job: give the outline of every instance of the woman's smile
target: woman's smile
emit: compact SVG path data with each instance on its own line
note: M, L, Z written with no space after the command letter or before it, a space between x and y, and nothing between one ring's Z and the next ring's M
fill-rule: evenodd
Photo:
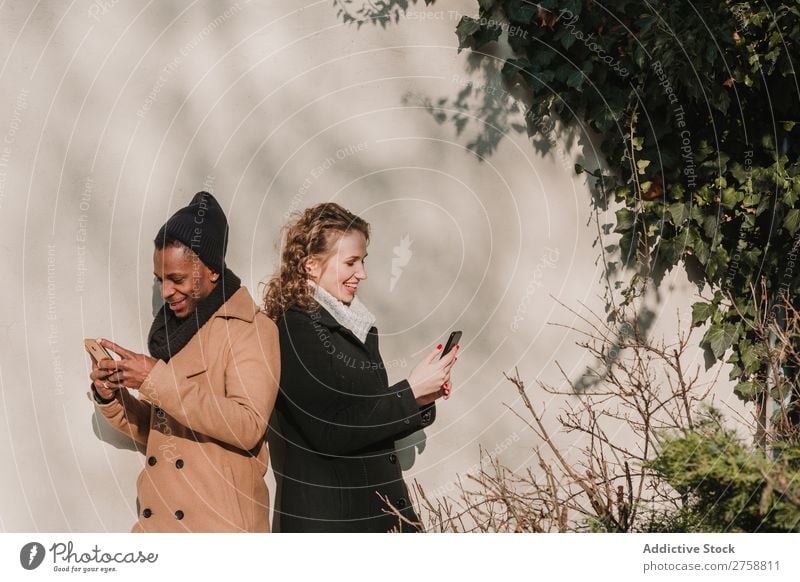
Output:
M309 272L313 280L338 300L348 305L351 303L357 292L359 283L368 278L365 267L367 240L362 232L354 230L341 234L331 250L328 257L323 261L315 257L310 263Z

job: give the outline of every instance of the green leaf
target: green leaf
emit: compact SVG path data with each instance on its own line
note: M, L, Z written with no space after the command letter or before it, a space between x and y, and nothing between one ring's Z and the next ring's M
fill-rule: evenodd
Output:
M708 243L701 236L696 227L692 226L689 230L689 233L686 240L687 247L691 248L698 260L703 265L707 265L710 257L710 248Z
M650 160L638 160L636 163L638 172L640 175L644 175L646 169L650 164Z
M507 80L513 79L517 75L531 68L531 63L526 59L507 59L504 64L501 71L504 78Z
M630 187L626 186L619 186L614 189L615 200L619 202L623 201L627 198L630 193Z
M741 399L745 401L750 401L754 399L757 394L756 386L753 382L749 381L738 382L734 388L734 393Z
M760 262L762 253L762 249L758 247L755 247L746 249L741 255L741 261L746 265L754 269Z
M793 236L800 226L800 209L794 208L789 210L783 222L783 227Z
M478 21L468 16L463 16L456 28L456 32L459 42L458 52L469 46L469 42L473 34L480 30L481 27Z
M697 302L692 305L692 326L695 327L704 324L717 310L713 304L709 303Z
M718 231L719 227L718 218L714 215L704 216L702 224L703 231L707 239L712 239ZM696 206L693 208L697 208Z
M726 250L720 246L715 246L709 257L706 267L706 273L710 280L716 280L716 277L723 277L725 274L728 267L728 256Z
M757 371L760 365L759 355L754 345L749 342L741 342L739 345L739 351L741 358L741 362L746 373L753 373Z
M526 0L511 0L506 8L506 12L509 20L516 23L525 24L530 23L534 15L536 14L537 6Z
M662 239L658 246L658 250L659 260L664 262L669 267L670 267L677 263L681 256L684 250L683 245L674 240Z
M569 31L570 30L566 29L562 29L560 41L564 49L568 50L574 43L577 37Z
M752 207L757 206L761 199L760 195L756 193L751 193L744 196L742 200L742 205L746 207Z
M800 177L795 176L792 180L792 188L786 190L783 195L783 203L790 207L794 207L794 206L800 197Z
M553 71L548 69L549 70L533 71L527 71L528 74L525 75L525 80L533 91L538 91L544 88L553 81L555 75Z
M670 204L667 208L673 220L673 224L679 226L683 224L686 219L688 215L688 209L686 205L682 202Z
M696 159L698 162L702 162L715 152L715 150L710 144L708 140L704 139L700 141L700 142L695 154Z
M742 199L743 195L734 188L728 187L729 188L724 188L721 194L721 205L727 208L732 208Z
M617 123L617 118L613 111L607 107L603 107L598 113L597 115L592 117L591 121L599 133L604 133L615 127Z
M737 334L736 327L729 323L713 324L705 334L701 343L710 348L716 359L720 359L724 354L727 349L731 347L736 338Z
M629 209L625 208L620 209L615 212L616 222L615 232L622 232L630 230L633 227L635 216Z
M579 91L585 78L583 71L579 69L577 69L568 77L567 81L567 85L574 88Z

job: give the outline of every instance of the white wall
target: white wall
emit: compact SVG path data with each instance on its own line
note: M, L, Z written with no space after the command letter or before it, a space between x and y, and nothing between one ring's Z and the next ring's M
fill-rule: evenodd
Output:
M475 15L477 2L463 0L416 7L409 17L386 27L344 25L329 0L308 3L295 0L220 2L46 1L35 3L13 0L0 5L0 253L6 279L0 289L0 435L0 531L128 531L135 518L135 480L144 456L96 418L87 396L89 363L82 346L83 337L104 336L143 352L155 302L151 271L151 239L164 220L201 188L213 191L226 209L232 229L227 261L252 291L276 268L278 232L287 212L333 199L371 221L374 231L362 300L378 315L384 360L400 362L389 371L393 381L402 378L418 358L456 327L465 330L452 399L439 405L438 421L425 434L424 451L408 448L404 457L405 474L431 490L448 491L457 475L475 467L479 443L490 451L499 446L510 466L525 466L535 441L503 403L516 405L515 389L501 376L515 367L532 386L536 379L557 382L556 358L574 376L587 364L571 333L546 323L574 321L553 299L602 311L602 286L586 182L571 170L585 140L568 147L564 139L546 155L534 150L523 134L512 133L482 162L466 148L482 123L474 120L459 136L452 123L439 124L424 107L425 97L454 99L468 80L493 87L496 117L521 119L495 78L456 50L456 12ZM668 331L677 305L688 314L686 282L676 279L662 306ZM405 236L411 238L411 258L391 288L393 250Z

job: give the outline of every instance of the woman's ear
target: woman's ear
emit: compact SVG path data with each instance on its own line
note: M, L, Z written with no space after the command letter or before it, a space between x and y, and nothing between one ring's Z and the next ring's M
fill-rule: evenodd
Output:
M319 279L320 271L320 260L316 257L312 256L305 260L305 267L307 275L312 279L316 281Z

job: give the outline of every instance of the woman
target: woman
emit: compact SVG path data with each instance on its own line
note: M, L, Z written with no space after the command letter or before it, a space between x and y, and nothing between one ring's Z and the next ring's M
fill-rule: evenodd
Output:
M378 346L378 334L373 317L356 296L360 283L367 278L365 267L370 228L366 222L334 203L323 203L308 209L286 228L280 272L268 282L264 308L278 326L281 356L280 390L276 404L279 426L273 428L286 445L279 509L281 532L354 532L417 531L418 518L411 505L395 449L395 441L431 424L435 418L434 400L450 394L449 379L457 348L441 359L441 344L413 369L409 377L390 387ZM399 510L399 517L388 504Z

